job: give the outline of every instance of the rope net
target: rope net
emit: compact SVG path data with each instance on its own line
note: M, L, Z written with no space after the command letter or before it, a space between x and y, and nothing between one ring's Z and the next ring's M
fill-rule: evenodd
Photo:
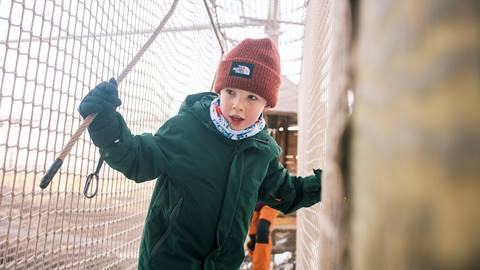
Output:
M101 170L98 196L90 200L84 198L82 192L86 176L94 170L100 155L85 133L74 147L48 188L43 192L38 186L40 179L81 122L77 107L82 97L99 82L118 76L145 43L172 5L172 1L33 1L0 1L0 8L0 151L0 264L5 268L27 268L40 269L63 268L114 268L121 269L136 268L139 240L154 181L139 186L106 166ZM119 108L134 133L153 132L176 111L184 96L192 92L208 91L212 82L217 62L221 55L204 3L200 1L180 1L175 12L157 38L120 86L119 90L123 105Z
M317 3L315 10L309 9L309 14L307 14L307 20L316 24L312 25L308 25L320 33L314 37L319 38L320 42L316 41L311 43L314 47L310 52L316 52L316 58L312 55L308 56L308 51L305 49L305 57L309 57L314 60L304 62L304 67L309 70L310 81L314 85L301 85L304 91L299 93L299 102L304 105L299 107L298 115L299 119L299 130L298 147L299 158L298 159L298 174L306 174L310 172L311 168L325 168L326 150L326 145L328 96L331 79L330 66L332 62L331 39L331 3L328 1L322 1L321 5ZM297 269L320 269L320 255L322 248L320 239L321 231L320 221L323 217L320 203L313 207L307 209L303 209L297 212ZM306 72L302 75L307 76Z
M312 168L323 168L321 203L298 211L297 220L297 269L343 269L348 268L346 264L348 231L346 227L345 181L342 176L341 166L342 150L342 138L348 115L347 89L350 83L348 78L349 54L350 15L347 1L343 0L311 1L307 12L302 70L302 75L299 88L299 131L298 147L299 157L298 162L299 174L309 174Z
M4 269L28 268L37 269L66 268L135 269L138 256L138 246L154 181L138 185L106 166L100 172L100 183L97 196L89 200L82 194L86 176L94 171L100 155L87 134L83 134L65 159L62 166L46 190L38 188L41 178L82 122L77 109L80 101L95 85L112 77L118 77L144 45L170 9L175 1L51 0L1 0L0 5L0 241L0 265ZM123 104L119 109L134 133L155 132L165 120L174 114L187 94L210 90L213 80L216 66L222 54L244 38L270 36L277 40L282 58L282 75L295 85L299 82L306 4L305 0L285 1L211 1L182 0L156 39L121 83L119 91Z

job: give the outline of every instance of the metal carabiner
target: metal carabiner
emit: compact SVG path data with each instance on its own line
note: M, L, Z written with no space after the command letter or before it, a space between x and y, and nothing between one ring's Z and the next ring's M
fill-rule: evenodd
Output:
M104 160L101 156L100 158L96 168L95 172L87 176L87 178L83 191L84 196L89 199L95 197L98 191L99 181L99 172L103 164ZM89 194L88 193L93 178L95 178L96 182L95 189L93 193Z

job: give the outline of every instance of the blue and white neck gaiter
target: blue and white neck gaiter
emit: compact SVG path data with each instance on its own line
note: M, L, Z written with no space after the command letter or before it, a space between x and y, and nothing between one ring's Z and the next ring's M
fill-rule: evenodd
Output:
M220 108L220 100L221 99L217 98L212 101L210 108L210 115L211 119L218 131L219 131L226 137L232 140L241 140L253 136L257 134L265 128L265 122L264 118L262 114L256 122L252 125L243 130L238 131L231 129L227 121L223 115Z

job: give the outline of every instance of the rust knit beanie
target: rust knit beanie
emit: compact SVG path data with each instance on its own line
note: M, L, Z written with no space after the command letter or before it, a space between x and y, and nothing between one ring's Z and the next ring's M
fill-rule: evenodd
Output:
M246 39L241 42L232 49L219 64L214 87L214 92L218 93L225 88L235 88L252 92L266 99L268 106L273 107L277 104L278 93L281 81L280 74L280 60L277 47L271 38L263 38L261 39Z

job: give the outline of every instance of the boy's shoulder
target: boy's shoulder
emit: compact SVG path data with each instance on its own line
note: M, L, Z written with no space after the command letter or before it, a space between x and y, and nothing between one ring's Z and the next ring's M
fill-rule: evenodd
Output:
M180 107L178 113L170 118L158 129L156 134L164 134L170 132L177 132L183 129L189 129L192 127L193 121L198 121L206 125L209 121L209 117L208 110L209 106L213 100L216 96L216 94L211 92L203 92L189 95L185 98Z
M210 104L217 96L218 95L214 92L200 92L202 93L191 94L193 95L188 95L180 106L179 113L188 111L189 110L193 107L196 102L198 102L206 104Z
M254 136L255 140L255 141L259 142L259 145L270 153L275 157L279 157L281 155L282 151L281 147L278 144L273 137L269 134L268 133L267 129L265 129Z

